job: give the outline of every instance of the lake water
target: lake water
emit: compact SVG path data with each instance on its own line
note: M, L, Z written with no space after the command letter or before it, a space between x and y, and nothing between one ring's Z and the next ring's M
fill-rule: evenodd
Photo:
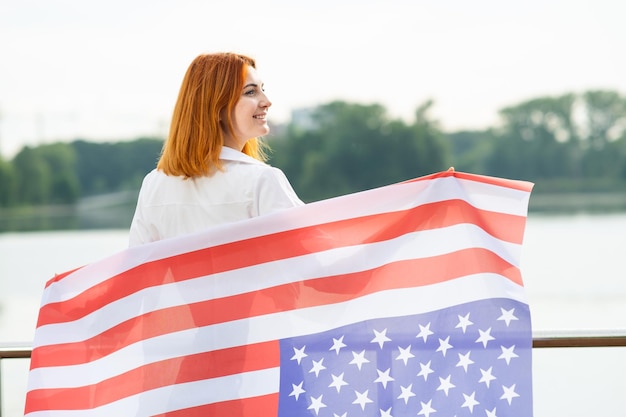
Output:
M531 214L528 220L522 260L522 271L531 308L534 331L621 330L626 335L626 214L602 215L539 216ZM31 344L41 293L45 282L54 275L98 260L124 249L127 243L127 230L93 230L85 231L16 233L0 234L0 343L24 342ZM571 348L567 349L534 349L533 354L533 373L535 417L623 416L626 409L626 348ZM22 415L28 360L3 360L2 364L3 416L14 417Z

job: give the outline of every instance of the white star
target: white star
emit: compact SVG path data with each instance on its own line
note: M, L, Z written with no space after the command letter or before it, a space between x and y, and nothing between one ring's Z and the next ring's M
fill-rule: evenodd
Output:
M420 333L416 336L417 338L422 337L424 342L426 342L429 335L435 334L429 329L431 323L430 322L425 326L419 325L420 329Z
M355 389L355 393L357 398L353 402L352 404L359 404L361 407L363 411L364 409L366 404L370 403L374 403L373 402L372 400L368 398L368 390L366 390L362 393L357 392Z
M470 413L473 413L473 409L475 405L479 404L479 402L475 400L475 392L473 392L470 396L463 394L465 401L462 405L462 407L466 407L470 409Z
M340 393L341 386L344 386L349 384L343 380L344 376L344 373L342 373L338 376L333 375L335 374L331 374L333 381L329 386L329 388L331 387L335 387L337 391L337 393Z
M493 410L489 411L490 410L485 410L487 417L497 417L496 412L496 407L494 407Z
M371 362L369 360L365 358L365 350L364 350L359 353L353 352L352 351L353 356L353 360L348 364L353 364L357 365L357 366L360 371L363 363L367 363Z
M502 387L504 392L500 399L505 399L507 400L509 405L511 405L512 399L520 396L515 391L516 384L511 385L513 386L507 387L503 385Z
M382 383L383 386L386 390L387 382L394 381L394 378L390 377L390 368L388 368L385 372L381 371L377 369L378 377L374 382L378 382Z
M344 336L342 335L339 339L333 338L333 346L328 350L335 350L337 355L339 354L340 349L347 346L347 345L344 344L343 341Z
M468 326L473 325L473 324L474 323L469 320L470 313L468 313L463 317L459 315L458 314L459 322L455 327L456 328L462 328L463 333L465 333Z
M514 320L520 320L513 314L515 309L515 308L510 309L512 310L506 310L503 308L501 308L502 315L496 320L501 320L505 321L507 327L508 327L511 321Z
M386 410L384 410L380 409L380 417L393 417L391 413L391 407Z
M431 362L430 360L427 364L420 363L420 367L421 369L417 376L422 376L424 377L424 381L428 381L427 380L429 374L435 372L430 368Z
M291 360L297 360L297 362L300 366L301 360L301 359L308 356L308 355L304 353L306 346L303 346L301 349L293 348L294 350L294 354L291 358Z
M407 387L401 386L401 394L396 398L399 399L404 399L406 405L408 402L409 398L414 396L417 395L412 392L412 384L411 384Z
M480 334L479 338L474 342L479 343L483 343L484 348L486 348L489 341L494 340L496 339L494 337L490 335L491 329L492 328L489 328L485 331L479 330L479 334Z
M314 361L316 360L312 360L313 366L309 372L310 373L315 373L316 377L319 377L319 373L322 369L323 370L327 368L323 365L323 362L324 358L322 358L318 361Z
M492 375L492 367L491 367L487 370L480 369L480 371L482 375L481 380L480 378L479 383L482 382L486 383L487 388L489 388L490 384L490 380L491 381L496 379L496 377Z
M503 346L501 346L502 354L497 358L500 359L505 359L508 366L508 363L509 365L511 359L514 358L519 357L518 355L514 353L515 345L510 346L512 347L506 348Z
M442 352L442 353L445 358L447 350L453 347L453 346L449 344L450 335L445 340L441 339L439 339L439 342L440 344L436 351L438 352Z
M448 376L448 377L444 379L440 377L439 376L440 384L436 391L443 390L446 396L448 396L449 389L455 387L455 385L451 383L450 378L451 380L451 375Z
M415 357L410 351L411 349L411 345L410 345L405 348L404 349L400 347L399 346L400 353L396 359L397 360L403 360L404 364L407 365L408 359Z
M419 410L418 415L424 415L425 417L429 417L430 413L434 413L437 411L431 407L432 399L427 403L425 403L420 401L422 407L420 411Z
M323 395L318 396L320 397L314 398L316 397L311 397L311 403L307 409L311 409L315 410L315 414L318 415L319 413L320 408L323 408L327 406L322 402L322 399Z
M385 342L391 341L391 339L386 336L386 333L387 329L385 329L381 332L377 332L379 331L374 330L375 337L371 341L371 343L378 343L381 349L382 349Z
M333 413L333 417L347 417L347 412L344 412L341 416L335 413Z
M303 382L303 381L298 385L292 384L292 392L288 395L291 396L295 396L296 402L299 398L299 395L305 392L306 391L302 388Z
M464 355L458 354L459 358L459 362L456 365L457 367L462 366L467 374L467 371L468 365L475 363L469 358L471 351Z

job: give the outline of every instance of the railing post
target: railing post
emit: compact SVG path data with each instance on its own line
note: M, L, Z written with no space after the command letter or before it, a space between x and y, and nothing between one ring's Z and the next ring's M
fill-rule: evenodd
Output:
M3 413L3 404L2 394L3 390L2 383L3 378L2 373L2 361L3 357L1 355L0 358L0 417L2 417Z
M4 359L29 359L31 356L32 348L28 346L25 342L21 344L10 344L0 345L0 417L2 417L3 413L4 404L2 396L3 387L2 386L2 382L3 378L2 373L2 363Z

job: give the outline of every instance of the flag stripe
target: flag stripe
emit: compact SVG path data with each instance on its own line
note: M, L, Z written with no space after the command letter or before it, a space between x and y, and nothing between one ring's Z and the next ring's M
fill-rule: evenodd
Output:
M111 265L88 265L80 269L77 274L61 274L48 281L46 287L52 286L61 279L72 282L78 291L91 287L94 283L143 263L211 246L215 246L237 240L242 240L286 230L346 219L361 217L392 211L396 211L452 199L466 199L475 209L524 217L527 213L527 205L532 187L531 183L456 172L457 173L439 173L392 185L312 203L287 212L275 213L244 221L255 227L245 228L233 228L231 224L216 226L213 230L217 232L208 235L202 232L169 240L177 245L172 245L168 242L157 242L152 244L148 252L145 247L136 247L108 258L118 269L110 269ZM67 299L67 294L46 292L44 300L59 301ZM141 256L125 256L127 252ZM218 233L226 228L230 233Z
M256 323L256 327L250 324L250 328L275 328L280 332L291 334L286 334L274 335L278 338L288 337L325 331L329 328L336 328L359 320L355 317L346 317L330 325L325 324L330 317L337 317L337 313L343 308L329 310L324 312L316 308L303 312L297 316L287 317L282 320L275 320L271 323ZM456 291L459 304L463 304L462 300L468 300L475 297L466 297L467 293L472 292L471 289L478 287L488 290L481 295L485 299L492 299L507 293L509 299L523 298L520 288L512 284L502 292L493 288L497 283L492 279L471 279L463 285L456 285L442 290L444 292ZM229 385L226 384L227 378L215 378L214 382L209 381L201 381L197 378L200 374L197 370L191 373L193 377L188 379L198 381L199 385L209 384L220 388L215 392L211 392L212 401L214 402L231 399L232 392ZM404 303L411 300L415 300L415 296L420 296L437 295L424 293L420 294L411 291L407 292L403 292L382 298L382 297L366 300L361 304L361 308L366 308L374 302L393 303ZM72 402L76 400L68 396L63 399L68 401L67 405L63 403L57 398L46 398L46 389L39 393L41 400L42 407L59 407L59 409L65 409L71 406ZM268 361L267 365L273 364L277 359L273 353L267 349L278 349L273 343L253 345L253 348L260 346L263 350L247 352L246 357L268 355L273 357L271 361ZM241 390L237 395L245 397L249 395L255 396L259 393L253 389L249 392L250 387L243 384L236 383L236 386ZM169 366L164 366L161 373L156 367L168 365L166 361L154 365L153 374L156 375L174 372ZM391 307L389 311L384 311L390 316L394 315L399 316L403 316L413 314L411 311L402 309L395 311L392 305L388 304ZM274 386L273 389L277 390L277 381L270 379L264 379L263 384L266 389L266 393L269 392L269 386ZM33 408L27 411L29 412L37 411L36 406L35 398L30 398L30 392L26 402ZM201 390L190 391L196 392L203 402L208 402L206 392ZM229 352L216 353L225 361L236 358L228 358ZM438 301L433 304L438 305L441 299L419 298L424 300L424 304L430 304L429 301ZM96 391L94 386L94 391L84 390L78 390L74 392L85 394ZM120 395L120 401L125 397L133 397L132 392L125 395ZM374 313L365 319L379 318ZM164 339L155 343L160 345L167 342ZM425 310L436 311L430 305ZM87 369L83 369L83 375L91 371ZM109 386L116 386L113 382L109 380ZM291 326L290 330L281 330ZM209 337L216 333L211 331ZM255 372L244 372L244 374L250 374ZM163 387L166 393L169 388ZM54 393L54 390L49 390L48 393ZM148 377L144 381L151 381ZM147 388L155 387L154 385L146 387ZM89 411L85 416L91 415ZM31 390L31 392L37 392L37 390ZM259 361L265 358L258 358ZM202 362L195 362L200 365ZM136 372L140 375L141 371ZM417 333L417 324L415 330ZM158 390L157 387L152 390ZM438 294L440 298L442 294ZM150 350L148 346L146 350Z
M522 191L528 193L532 190L533 184L526 181L522 181L507 179L496 177L492 177L475 174L471 174L462 172L450 172L446 171L432 174L407 181L407 182L422 181L427 181L442 178L448 178L453 177L462 180L467 180L474 182L482 183L488 185L492 185Z
M145 352L159 352L144 361L160 361L181 356L270 341L324 331L367 319L418 314L444 309L450 299L457 305L490 298L506 298L526 303L522 287L501 276L490 274L478 274L430 286L383 291L342 303L331 304L256 317L181 331L147 339L124 348L98 360L78 365L40 368L31 370L32 379L28 389L58 388L94 384L101 380L108 379L141 365L133 362L127 363L124 358L141 358ZM372 309L372 305L386 306L384 311Z
M234 374L278 367L280 362L278 342L266 342L172 358L152 363L90 385L49 389L39 389L28 392L29 412L42 410L48 407L57 409L76 410L98 407L142 392L172 385L207 379L217 378Z
M411 259L417 259L441 256L473 248L480 248L491 251L512 265L518 266L521 246L496 240L473 225L458 225L452 227L408 234L395 239L374 244L335 249L272 263L267 263L175 283L154 286L111 303L93 313L73 322L47 325L38 328L38 336L43 340L37 346L83 341L137 316L161 309L224 297L228 297L301 281L319 278L321 273L327 276L337 276L376 268L384 264ZM116 293L116 287L108 288L109 293ZM264 277L261 281L250 277ZM119 285L124 286L125 282L119 281ZM419 242L430 242L426 246ZM321 272L320 265L325 265Z
M106 287L111 280L122 279L127 280L127 295L142 288L156 284L141 278L161 269L162 264L175 262L176 270L175 280L180 281L194 277L203 272L185 266L189 264L198 265L198 261L205 260L210 256L214 260L213 269L204 273L218 273L225 270L240 268L254 264L292 257L342 246L390 239L403 233L449 226L462 223L474 223L496 238L513 243L521 244L525 223L525 217L476 209L466 201L455 199L434 203L430 203L407 210L372 215L342 220L255 237L248 240L232 242L163 259L143 263L128 271L120 271L114 276L101 284ZM42 309L49 321L40 321L38 325L50 324L54 318L61 320L54 312L63 313L54 304L69 301L51 299L47 302L52 306L43 305ZM249 257L232 256L242 247L246 248L257 245L268 249ZM104 289L96 285L83 292L75 304L83 304L80 298L93 300L95 295L101 295ZM339 231L338 241L320 238L325 235L332 236ZM284 241L303 241L302 245L283 245ZM71 305L68 309L77 314L83 311ZM101 307L92 303L85 304L94 309ZM394 226L380 230L381 224ZM371 230L375 230L379 233L371 237ZM153 280L160 283L160 276ZM105 298L102 302L111 302Z
M31 368L70 365L96 360L130 344L149 338L172 332L250 317L324 304L342 302L379 291L429 285L469 275L483 273L496 273L521 285L520 270L486 249L473 248L444 255L385 264L372 270L308 280L301 285L294 283L287 284L238 295L168 308L137 316L107 330L90 339L68 344L57 344L37 347L38 353L32 361ZM414 272L428 270L430 274L425 277ZM97 352L88 346L100 346Z
M87 290L73 299L42 306L38 326L65 321L73 321L114 301L146 288L161 284L164 276L170 277L171 282L177 282L201 276L302 255L307 253L324 251L340 247L391 239L409 232L444 227L464 223L469 219L492 236L505 241L521 244L518 237L525 224L524 218L496 213L478 212L464 201L453 200L415 208L408 211L381 214L371 217L346 220L252 239L223 245L144 264L110 279ZM254 246L264 247L265 251L255 251L255 255L241 257L240 253L250 253L247 249ZM382 224L395 225L385 229ZM297 244L285 244L285 242L300 242ZM125 285L119 285L116 281L123 281ZM113 286L117 291L109 291ZM334 240L326 237L335 236ZM209 257L212 261L206 262Z
M272 410L277 408L278 398L279 368L270 368L258 371L244 372L240 374L167 386L145 391L139 394L130 395L117 401L88 409L70 409L64 408L54 409L42 402L43 408L32 407L27 396L26 412L29 417L45 417L51 414L57 417L104 417L137 415L141 416L168 415L172 411L178 411L178 415L186 415L183 410L192 410L196 413L205 408L216 412L210 416L231 416L240 414L227 414L238 408L234 400L241 400L241 410L247 410L246 415L259 415L259 411ZM252 406L265 408L256 408L256 414L250 414ZM195 395L180 395L183 393L195 393ZM71 407L71 402L64 404ZM163 398L168 399L164 403ZM56 410L51 412L45 410Z
M261 415L274 416L278 415L278 394L272 394L263 396L247 398L242 401L227 401L216 403L208 404L171 411L153 416L154 417L204 417L208 416L215 417L231 417L235 416L242 417L258 417Z
M281 384L283 370L301 371L289 352L301 343L308 345L324 333L341 329L361 335L362 326L398 318L395 335L404 333L404 318L423 313L445 327L458 314L490 312L513 308L528 313L519 266L529 193L533 184L450 172L323 201L177 238L125 250L100 262L55 277L46 284L34 344L26 403L27 417L95 417L115 415L216 416L291 415L291 408L278 408L288 396L291 383ZM511 340L529 350L527 340L516 339L521 329L510 329ZM298 402L305 415L313 390ZM308 373L312 358L302 363ZM315 348L316 353L324 350L326 341ZM476 337L473 333L466 342L472 344ZM486 324L479 315L474 321ZM504 326L494 322L501 333ZM466 343L457 339L455 346Z

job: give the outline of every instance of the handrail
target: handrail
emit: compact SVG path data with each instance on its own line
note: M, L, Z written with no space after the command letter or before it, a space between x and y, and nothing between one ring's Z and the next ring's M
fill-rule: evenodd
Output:
M14 343L12 344L0 344L0 417L2 417L3 413L3 408L2 393L3 389L2 384L2 367L1 365L2 359L27 359L31 357L32 352L32 348L26 343Z
M592 347L626 347L626 330L607 330L603 331L594 331L544 332L533 332L533 348L569 348ZM32 352L32 348L25 343L21 344L10 344L0 345L0 362L4 359L30 359ZM1 366L0 369L0 417L2 414L2 383Z
M26 344L9 344L1 345L0 343L0 359L19 358L17 359L31 358L32 348Z
M537 331L533 333L533 348L565 348L588 347L626 347L626 330L601 330L599 331L542 331Z
M602 330L598 331L537 331L533 333L533 348L566 348L589 347L626 347L626 330ZM15 343L11 344L0 344L0 359L19 358L26 359L31 357L32 349L27 343Z

